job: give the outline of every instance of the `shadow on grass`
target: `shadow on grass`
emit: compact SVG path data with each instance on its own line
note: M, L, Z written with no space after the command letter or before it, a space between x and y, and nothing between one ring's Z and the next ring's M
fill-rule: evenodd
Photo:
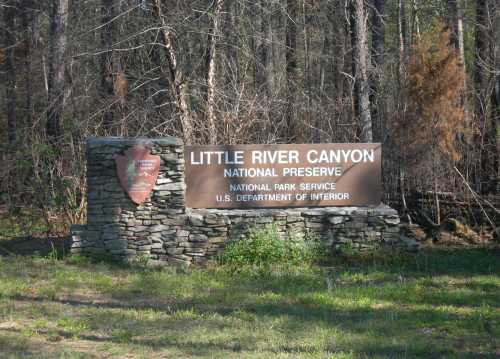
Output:
M500 350L494 339L499 333L498 315L484 319L470 308L488 305L497 313L499 307L499 287L493 283L474 280L453 284L453 280L472 278L476 276L500 276L499 251L490 249L466 249L451 251L436 250L419 254L410 260L394 265L360 263L353 267L337 263L338 271L348 276L376 271L384 274L381 281L375 286L369 283L344 284L339 282L335 289L328 291L323 271L288 274L271 272L234 274L200 271L200 276L187 296L178 296L175 291L175 286L189 280L195 271L161 276L162 272L130 269L136 278L108 291L109 300L97 303L91 300L70 298L65 299L18 295L8 298L19 301L65 305L77 308L89 308L91 313L99 313L92 323L92 329L99 330L103 323L113 323L120 328L133 327L137 331L125 337L126 343L159 349L174 348L195 355L208 355L217 350L234 353L261 350L272 355L280 353L302 354L319 352L323 354L352 351L360 356L418 357L433 358L452 356L468 358L495 358ZM290 344L264 344L264 348L257 348L254 336L246 334L223 339L199 339L183 335L202 327L210 331L231 330L233 324L227 318L243 318L244 325L248 325L248 317L258 323L280 318L279 333L286 333ZM308 337L317 327L332 328L355 339L355 345L337 344L322 346L311 346L294 343L293 338ZM128 310L156 311L167 315L166 319L139 318ZM348 300L350 295L369 298L373 303L344 306L334 299ZM101 336L83 335L83 339L99 342L123 343L124 339L117 336ZM461 335L468 337L468 347L454 346ZM433 281L440 276L452 278L452 284ZM419 294L413 283L420 280L419 285L425 288L424 294ZM450 328L464 334L455 334L452 338L445 332ZM191 312L189 317L175 316L180 312ZM436 334L428 334L422 330L430 328ZM89 262L73 266L90 267ZM210 284L214 277L221 285ZM385 303L386 307L375 307L380 303ZM155 338L147 333L158 333ZM459 311L459 307L465 307L466 311ZM474 351L474 346L483 348Z
M46 237L42 238L24 237L19 237L11 239L0 239L0 256L44 256L53 255L58 257L56 258L62 258L69 255L70 243L69 239L66 235L62 237Z
M157 349L174 348L197 355L209 354L215 350L237 352L249 352L257 350L253 335L237 336L222 341L215 339L198 341L184 336L183 334L201 327L213 332L232 328L223 318L253 317L256 322L264 321L268 318L286 318L279 326L279 332L287 333L287 338L291 340L305 336L318 327L335 328L344 334L366 339L366 342L358 338L355 346L349 347L345 345L321 347L295 344L282 344L277 347L258 348L275 354L281 352L300 354L304 353L321 352L325 354L353 350L360 355L402 357L407 355L427 358L460 355L460 357L494 357L495 353L493 348L487 350L486 353L474 352L469 353L453 347L453 341L430 338L421 331L424 327L452 327L472 332L481 337L480 342L489 344L493 334L486 332L475 314L449 312L438 308L420 309L412 309L406 306L385 308L366 307L349 309L327 302L299 299L293 300L285 299L275 302L263 300L259 302L248 293L248 299L243 301L228 300L231 293L240 288L229 286L194 298L172 300L167 303L153 303L136 302L130 296L127 302L99 303L83 300L65 300L18 296L11 299L34 302L55 303L72 306L99 309L99 314L94 325L95 330L99 328L100 323L115 323L116 327L133 328L140 334L151 332L158 333L165 331L170 334L153 338L142 338L138 335L130 335L126 343L150 347ZM161 320L155 319L137 318L136 314L127 312L127 310L153 310L172 316ZM121 343L122 339L113 336L103 337L79 335L82 339L99 342ZM185 311L191 313L189 317L175 317L176 313ZM251 288L254 283L240 283ZM118 316L116 309L124 310ZM386 343L396 339L397 343Z

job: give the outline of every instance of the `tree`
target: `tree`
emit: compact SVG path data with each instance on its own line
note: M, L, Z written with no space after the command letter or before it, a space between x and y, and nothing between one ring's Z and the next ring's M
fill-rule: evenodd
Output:
M462 101L464 104L466 122L470 124L469 115L469 108L466 94L467 86L467 82L465 58L464 32L463 19L463 11L457 0L447 0L447 8L448 12L447 23L447 27L451 32L450 41L453 46L458 52L463 74L464 84L464 93L462 97Z
M459 159L460 154L456 139L459 134L463 134L465 130L464 109L460 99L463 88L463 75L459 57L456 52L450 45L450 31L445 31L442 25L438 23L418 40L414 46L408 67L407 89L408 103L408 110L406 116L398 118L395 124L395 138L399 153L404 154L401 171L407 174L411 177L418 178L420 173L427 173L426 185L432 185L435 195L436 223L439 224L441 215L437 193L440 181L440 176L444 175L443 168L450 167Z
M364 0L355 0L355 15L356 37L356 73L356 80L359 84L357 88L359 101L358 104L361 128L360 139L363 142L373 142L372 125L370 106L370 86L368 77L369 57L367 41L367 15L364 4Z
M374 0L372 23L372 43L373 61L375 68L373 83L372 100L372 113L374 132L374 138L379 141L382 139L382 133L384 126L382 98L382 88L381 84L384 72L385 56L385 0Z
M62 136L62 118L65 101L66 79L66 68L65 63L67 44L67 31L68 13L69 7L68 0L52 0L50 18L51 23L50 32L49 72L48 81L48 100L47 123L47 135L52 143Z
M497 135L496 132L495 118L492 103L495 78L494 77L494 45L495 41L493 28L495 12L495 0L476 0L475 48L474 74L475 94L475 109L476 143L481 150L479 190L484 193L495 191L498 171L498 156L496 140Z
M178 57L176 49L174 45L173 35L168 25L165 20L160 0L153 0L153 13L161 25L161 39L168 63L168 75L176 103L176 106L181 116L181 122L183 137L186 144L191 144L193 140L193 117L191 112L187 87L186 78L178 62Z
M104 99L105 105L103 120L104 127L107 133L110 130L113 122L112 102L108 101L113 98L114 90L114 83L113 74L114 70L113 57L113 42L115 29L114 25L115 11L115 5L114 0L102 0L101 8L102 26L101 30L102 52L100 56L100 68L101 74L100 87L99 91L102 99Z
M496 156L497 160L496 164L497 168L497 175L496 194L500 193L500 168L498 156L500 156L500 4L497 2L496 4L493 23L494 29L493 37L494 51L494 76L492 98L493 105L492 108L492 116L494 123L494 128L496 135Z
M17 76L14 57L15 55L16 42L15 29L16 7L14 1L8 1L3 8L4 29L3 33L5 53L4 57L5 85L6 110L7 122L7 131L9 144L14 144L17 137L17 127L16 123L17 119L17 94L16 90Z
M32 73L33 75L31 54L33 37L32 25L34 16L34 7L33 0L22 0L20 4L21 20L23 39L23 45L24 49L23 54L23 68L25 88L25 100L24 104L25 118L25 122L29 127L33 122L33 94Z
M286 16L286 37L285 50L286 72L287 98L286 115L286 138L287 142L293 142L296 136L295 129L295 123L293 107L295 99L295 88L297 84L297 57L296 53L297 49L297 27L296 23L297 19L297 0L287 0L286 3L287 7Z
M207 117L209 132L209 140L211 144L217 144L217 127L216 104L217 76L216 72L218 56L217 55L217 46L221 33L221 15L224 4L224 0L214 0L213 8L214 7L212 18L212 28L209 37L209 55L207 79Z

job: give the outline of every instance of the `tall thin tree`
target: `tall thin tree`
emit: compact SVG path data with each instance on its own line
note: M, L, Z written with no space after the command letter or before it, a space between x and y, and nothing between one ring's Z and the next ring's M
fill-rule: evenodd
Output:
M4 69L5 83L4 82L6 104L7 126L7 130L8 140L10 144L14 144L17 136L17 94L16 90L17 76L14 57L15 53L16 39L15 35L17 31L15 27L16 11L16 5L14 1L9 1L6 5L2 7L3 11L4 29L3 33L4 43L2 44L5 49Z
M285 56L286 64L287 101L286 108L286 138L287 142L293 142L296 136L295 129L296 126L293 107L295 99L295 88L297 80L297 53L296 55L297 47L297 9L298 7L297 0L287 0L286 5L286 34L285 38L286 44Z
M360 123L361 127L360 138L362 142L373 142L372 124L370 106L370 85L368 76L369 60L370 62L367 40L368 35L367 32L367 13L365 10L364 0L355 0L355 8L356 40L356 80L359 84L357 89L359 92L358 96L359 100L358 106L359 108Z
M374 69L372 101L372 112L374 139L381 142L384 130L383 117L383 103L382 86L384 70L385 58L385 0L374 0L372 23L372 48Z
M221 30L221 15L224 3L224 0L215 0L213 5L212 20L212 27L209 39L209 55L207 79L207 117L209 133L209 140L211 144L217 144L217 127L216 104L217 78L217 68L218 58L217 54L218 44L220 42Z
M65 95L66 83L65 79L66 73L65 61L67 45L67 33L69 0L52 0L51 5L50 20L51 24L50 29L50 50L49 54L50 60L49 65L48 88L48 97L47 126L47 136L52 143L62 135L62 119L65 100Z
M103 111L103 123L105 131L109 132L113 123L112 98L114 93L113 78L114 67L113 60L113 41L115 34L114 17L115 19L115 5L114 0L102 0L101 7L101 21L102 23L101 32L102 52L100 56L100 94L105 103L105 107Z

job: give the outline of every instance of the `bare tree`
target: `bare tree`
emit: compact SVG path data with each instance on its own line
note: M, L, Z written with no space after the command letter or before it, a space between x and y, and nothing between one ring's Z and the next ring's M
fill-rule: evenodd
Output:
M286 20L286 48L285 52L286 68L287 98L286 115L286 136L287 142L292 142L295 138L296 135L295 130L295 123L293 106L295 98L295 88L297 80L297 57L296 53L297 49L297 27L296 23L297 19L297 0L287 0L286 5L287 5Z
M372 23L372 43L374 70L374 74L372 100L372 114L374 133L374 137L376 141L382 140L384 124L383 114L382 84L384 71L385 57L385 0L374 0L373 6L374 4Z
M493 26L495 10L495 0L476 0L475 62L474 67L475 99L475 113L476 125L480 131L480 136L475 139L481 150L481 165L479 187L482 192L487 193L496 190L498 158L496 139L496 130L495 119L492 115L492 99L494 79L493 73L494 63L494 55L493 51L494 37Z
M65 91L66 83L65 79L66 73L65 61L67 44L67 28L69 4L69 0L52 0L51 5L51 15L50 40L48 88L48 100L47 125L47 135L52 142L57 139L63 134L62 129L62 119L65 100Z
M5 91L6 107L8 140L10 144L14 144L17 136L16 132L17 128L17 96L16 87L17 77L14 57L15 53L16 39L15 33L16 33L15 23L16 13L16 7L13 1L9 1L2 7L3 11L4 29L3 33L5 53L4 67L5 75Z
M217 52L218 44L221 34L221 14L224 4L224 0L214 0L212 19L213 24L209 38L209 55L207 79L207 117L209 132L209 140L211 144L217 144L217 127L216 104L217 78L217 67L218 59Z
M191 144L193 140L193 118L190 107L186 80L184 73L179 65L177 52L174 46L173 35L170 28L166 22L163 12L161 2L160 0L153 0L153 13L160 23L161 27L161 39L163 43L163 47L168 61L169 75L170 82L172 86L172 91L176 101L176 105L181 115L181 123L184 142L187 144Z
M464 90L466 93L467 87L467 82L465 58L464 32L463 17L463 9L459 4L457 0L447 0L447 7L448 11L447 24L448 27L451 31L451 42L452 44L458 52L463 74L464 74ZM462 96L462 102L464 103L465 115L466 123L470 124L469 113L470 112L466 95Z
M33 72L32 69L31 53L33 37L32 25L34 8L33 0L22 0L20 5L21 15L21 23L23 34L24 53L23 54L23 69L25 80L25 101L24 105L25 115L25 121L26 125L31 125L33 122L33 85L31 80Z
M371 115L370 106L370 85L368 77L369 60L370 62L367 40L367 12L365 11L364 0L355 0L355 8L356 40L356 80L359 84L357 91L359 91L358 98L360 103L358 103L361 128L360 138L362 142L372 142L373 140Z
M101 99L104 99L105 105L103 119L104 127L106 131L110 131L113 121L113 113L111 109L113 99L112 98L114 93L113 76L114 69L113 62L113 42L115 29L114 25L115 9L115 5L114 0L102 0L101 8L102 24L101 33L102 49L102 53L100 56L100 69L101 73L100 88Z
M497 1L495 8L493 24L494 28L493 38L494 50L494 79L493 86L494 88L492 96L493 97L492 101L493 103L492 114L496 136L496 150L497 164L496 162L497 170L497 181L496 190L497 196L500 192L500 168L498 156L500 156L500 5Z

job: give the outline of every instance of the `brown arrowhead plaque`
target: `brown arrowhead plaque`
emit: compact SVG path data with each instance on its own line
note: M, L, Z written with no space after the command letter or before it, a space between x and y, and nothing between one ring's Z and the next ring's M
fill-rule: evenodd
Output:
M115 159L117 167L117 173L121 184L133 202L140 204L146 200L154 187L159 173L160 163L160 156L151 155L149 149L139 145L131 148L125 151L124 156L120 155Z

